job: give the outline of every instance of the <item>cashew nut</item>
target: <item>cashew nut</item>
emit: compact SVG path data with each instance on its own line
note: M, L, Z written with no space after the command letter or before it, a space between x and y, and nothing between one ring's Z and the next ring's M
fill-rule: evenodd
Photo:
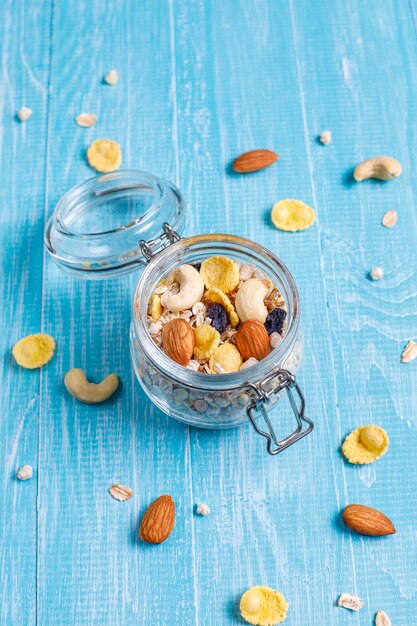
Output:
M65 374L64 383L69 393L78 400L85 403L92 404L104 402L115 392L119 385L119 377L115 374L111 374L104 379L100 384L89 383L83 370L79 368L73 368Z
M176 295L171 293L166 298L166 307L173 312L177 312L192 308L194 304L201 300L204 290L204 283L198 271L191 265L186 264L180 266L175 270L174 281L178 283L180 290Z
M269 288L265 281L252 278L243 283L236 295L235 302L235 307L241 322L249 320L256 320L264 324L268 314L268 311L264 303L264 298L269 294Z
M400 176L402 172L402 167L399 161L391 157L385 156L380 156L371 158L364 161L355 167L353 175L355 180L359 182L371 178L382 180L390 180Z

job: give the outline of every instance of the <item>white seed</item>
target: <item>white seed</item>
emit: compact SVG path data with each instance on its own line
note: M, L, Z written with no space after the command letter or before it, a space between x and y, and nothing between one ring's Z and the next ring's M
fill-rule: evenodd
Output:
M402 353L401 360L403 363L407 363L412 361L417 358L417 343L413 341L409 341L405 347Z
M33 474L33 468L29 465L25 465L21 467L20 467L18 471L17 472L17 478L20 480L24 481L29 479L32 478Z
M393 227L396 223L398 219L398 213L394 210L388 210L383 216L381 221L383 226L387 228L389 228Z
M225 371L222 367L221 365L216 362L213 365L213 370L217 373L223 373Z
M23 106L24 107L21 107L17 114L19 121L24 122L28 120L31 116L33 112L31 108Z
M80 113L75 119L76 122L79 126L87 128L91 127L96 124L97 120L97 118L94 114L88 113Z
M192 314L195 316L200 317L204 317L206 313L206 307L202 302L198 302L193 305L192 310Z
M190 360L187 366L186 367L191 370L196 371L198 371L200 366L199 362L195 360Z
M205 516L207 515L211 512L209 507L206 503L202 503L197 505L197 509L196 510L197 514L202 515L200 516Z
M192 317L192 313L191 310L185 310L180 312L180 318L187 320L191 318Z
M159 322L152 322L149 326L149 331L150 335L156 335L160 333L162 329L162 323L158 321Z
M113 498L119 501L127 501L132 497L133 491L131 488L119 484L115 484L109 488L109 492Z
M255 268L251 265L249 264L245 264L241 266L240 271L240 280L245 281L251 278L252 278L253 273Z
M340 596L338 603L339 606L353 611L358 611L365 605L358 596L350 594L345 593Z
M112 69L105 75L104 80L107 84L113 86L117 84L119 79L118 73L116 69Z
M383 269L379 267L374 267L370 272L370 277L375 281L379 280L383 277L384 273Z
M327 145L331 143L332 139L332 134L330 130L325 130L320 134L319 139L320 143L324 145Z
M251 357L245 361L240 367L240 370L243 370L253 366L254 365L259 362L255 357Z
M278 344L282 341L282 336L277 332L272 332L269 338L270 343L270 347L273 349L276 348Z
M388 615L383 611L378 611L375 618L375 626L392 626L391 620L390 619Z

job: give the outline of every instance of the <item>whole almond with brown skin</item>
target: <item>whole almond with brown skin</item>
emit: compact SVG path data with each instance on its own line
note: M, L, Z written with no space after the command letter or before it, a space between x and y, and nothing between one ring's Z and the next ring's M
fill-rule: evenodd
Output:
M371 536L383 536L395 534L396 530L389 518L379 511L373 508L364 505L352 504L345 507L342 517L344 522L350 529L359 534Z
M253 150L242 154L234 160L232 166L235 171L239 173L248 173L257 171L268 167L277 161L280 156L275 153L266 149L261 149L257 150Z
M152 544L159 544L165 541L169 536L174 528L175 520L175 503L170 495L165 494L156 499L149 507L146 511L141 521L139 533L140 538L145 542Z
M236 337L236 345L244 360L254 357L259 361L269 354L270 350L270 344L268 334L263 324L256 320L248 320L240 324Z
M187 321L181 318L177 318L167 323L163 326L162 333L162 342L165 353L172 359L178 363L184 366L188 364L193 354L195 341L194 333L191 327Z

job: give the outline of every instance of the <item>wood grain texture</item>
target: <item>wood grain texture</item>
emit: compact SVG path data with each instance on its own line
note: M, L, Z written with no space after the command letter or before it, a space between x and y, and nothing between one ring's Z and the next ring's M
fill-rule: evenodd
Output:
M39 1L0 3L0 164L1 343L0 460L2 475L0 534L1 625L217 625L241 624L237 604L242 591L254 584L268 584L283 592L290 604L287 622L290 626L372 624L376 610L386 610L395 625L417 623L415 456L417 441L417 369L399 362L403 345L417 334L416 219L414 165L416 138L417 9L412 2L273 0L129 0L125 2ZM95 284L67 277L45 257L42 245L43 223L65 190L94 174L85 162L85 148L100 136L121 142L124 167L149 171L178 183L189 204L187 234L222 231L246 236L267 246L281 257L296 278L302 302L305 356L300 379L316 429L312 435L276 458L268 457L262 440L248 427L222 432L188 429L156 410L140 390L130 364L128 341L131 299L137 275ZM388 454L373 466L353 468L343 461L338 446L353 427L374 422L387 429L392 443ZM66 394L62 381L70 367L83 367L94 381L113 371L122 377L122 390L103 406L80 405ZM339 523L338 512L350 501L381 508L394 522L398 535L382 540L349 535ZM177 506L176 526L170 539L159 547L142 545L137 538L140 517L150 502L163 493L171 493ZM9 353L17 338L36 331L52 333L58 343L56 358L40 372L20 370ZM269 219L270 206L283 197L299 198L317 208L317 225L301 234L274 231ZM359 160L380 153L392 154L402 162L405 174L397 181L353 183L350 173ZM230 163L242 151L263 147L278 151L281 160L269 169L246 177L231 172ZM358 593L367 604L360 613L348 615L334 604L341 592ZM115 502L106 491L115 481L132 487L135 495L126 503ZM73 118L84 110L98 115L98 124L89 130L78 127ZM380 225L381 216L392 207L400 213L397 225L389 231ZM14 473L24 462L34 465L34 479L18 483ZM121 78L116 88L103 84L101 77L114 66ZM23 103L35 112L24 126L13 116ZM374 264L384 267L385 277L375 284L366 275ZM194 504L205 500L213 511L205 518L194 515ZM325 148L316 137L328 127L334 140Z

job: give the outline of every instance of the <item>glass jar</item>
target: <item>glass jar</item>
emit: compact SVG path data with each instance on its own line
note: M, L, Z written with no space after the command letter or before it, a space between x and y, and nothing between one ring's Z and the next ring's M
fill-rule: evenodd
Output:
M266 438L268 453L276 454L311 432L314 424L304 414L304 399L295 377L302 357L302 338L300 330L300 305L296 285L288 269L271 251L252 241L231 235L219 234L200 235L181 238L184 219L184 204L180 191L172 184L142 172L120 171L95 177L73 188L62 197L46 227L45 244L48 251L61 268L84 278L99 279L142 268L133 301L130 339L132 362L138 380L148 397L166 414L185 423L204 428L221 429L243 425L250 421L257 432ZM225 255L241 263L253 265L269 277L284 297L287 309L286 329L282 341L265 358L251 367L233 373L213 374L193 371L171 360L153 341L148 331L147 314L148 302L156 284L179 264L198 262L215 255ZM268 413L284 396L288 397L296 423L290 435L279 441Z

